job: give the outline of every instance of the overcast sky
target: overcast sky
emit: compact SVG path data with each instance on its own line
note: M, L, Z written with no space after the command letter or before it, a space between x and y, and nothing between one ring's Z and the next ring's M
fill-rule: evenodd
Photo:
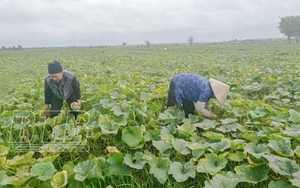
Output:
M284 36L279 32L278 25L281 17L300 14L300 0L0 0L0 47L4 46L8 47L20 45L24 47L40 47L106 45L120 45L125 41L128 45L135 44L145 44L146 39L153 43L187 43L188 36L193 36L194 42L213 42L226 41L234 39L279 38Z

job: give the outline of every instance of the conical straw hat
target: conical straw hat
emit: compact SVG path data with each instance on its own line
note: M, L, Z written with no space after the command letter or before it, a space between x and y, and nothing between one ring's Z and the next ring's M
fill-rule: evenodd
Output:
M216 98L220 105L223 105L224 104L228 94L230 86L219 81L214 79L210 78L210 83L214 94Z

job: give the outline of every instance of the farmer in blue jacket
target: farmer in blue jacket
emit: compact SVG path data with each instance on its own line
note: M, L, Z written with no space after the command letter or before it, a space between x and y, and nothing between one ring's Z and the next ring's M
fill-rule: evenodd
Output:
M45 113L46 117L50 117L51 118L58 115L61 109L64 100L66 100L71 110L71 112L74 116L76 120L77 118L78 112L71 108L75 102L76 108L80 108L81 104L81 93L80 86L79 82L76 77L73 73L62 69L61 62L55 61L48 64L48 71L49 75L46 76L44 80L44 86L45 100L46 108Z
M167 105L168 107L176 105L182 105L185 112L185 116L187 119L189 114L194 114L195 110L204 116L209 117L217 118L217 115L211 112L210 104L209 102L211 98L215 97L221 106L225 101L229 91L229 86L217 80L211 78L208 80L198 75L189 73L187 74L179 74L173 77L172 81L170 82L168 94L168 100Z

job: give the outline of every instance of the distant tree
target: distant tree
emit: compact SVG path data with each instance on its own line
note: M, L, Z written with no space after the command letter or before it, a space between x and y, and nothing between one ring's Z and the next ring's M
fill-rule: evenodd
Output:
M146 47L150 47L151 45L150 41L148 40L146 40L145 43Z
M18 49L22 49L22 46L20 45L18 45Z
M194 45L193 44L193 36L188 37L188 38L187 42L188 41L190 46Z
M4 46L2 46L2 50L5 50L7 48Z
M128 43L124 42L123 41L122 46L124 46Z
M300 36L300 16L286 16L288 17L279 18L281 19L279 23L279 29L281 33L287 36L289 44L291 42L291 38L294 36L298 44L298 40Z

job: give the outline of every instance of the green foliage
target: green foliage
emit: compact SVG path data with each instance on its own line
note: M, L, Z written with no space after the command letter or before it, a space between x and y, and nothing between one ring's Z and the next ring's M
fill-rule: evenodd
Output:
M0 187L207 187L220 187L224 188L243 187L247 188L258 187L299 187L300 127L300 82L298 78L300 57L298 45L278 43L221 43L219 44L193 44L192 48L186 45L167 45L168 50L164 50L165 46L139 47L116 47L37 49L23 49L19 51L0 51L1 79L6 82L1 90L0 111ZM181 105L166 108L168 84L174 75L183 72L189 72L218 79L230 85L230 92L227 100L222 107L212 98L212 110L218 114L218 119L206 118L197 113L186 119ZM68 112L68 106L64 102L60 115L51 119L44 117L43 79L46 74L47 63L55 59L60 60L64 68L74 72L81 84L83 99L77 122ZM106 53L98 53L104 49Z

